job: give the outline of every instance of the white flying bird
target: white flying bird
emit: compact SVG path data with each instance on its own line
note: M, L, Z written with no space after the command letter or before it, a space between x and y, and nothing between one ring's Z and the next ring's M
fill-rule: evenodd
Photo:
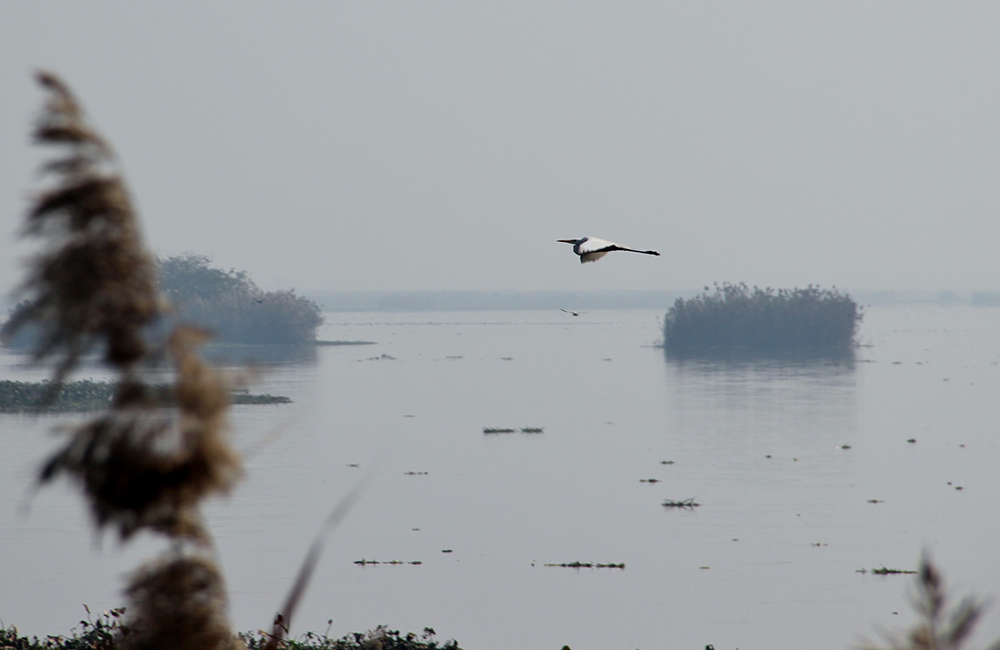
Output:
M565 239L557 240L560 242L573 244L573 252L580 256L581 263L592 262L596 261L611 251L626 251L658 256L660 254L656 251L650 250L643 251L627 247L608 241L592 237L585 237L577 239Z

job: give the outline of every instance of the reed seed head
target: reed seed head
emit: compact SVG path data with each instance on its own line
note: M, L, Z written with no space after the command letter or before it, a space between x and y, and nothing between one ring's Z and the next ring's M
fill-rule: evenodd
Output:
M43 166L43 172L55 178L51 185L38 194L27 216L26 234L42 237L47 247L31 262L28 277L21 289L31 294L32 305L19 314L14 329L30 321L38 325L41 333L35 351L36 359L58 358L55 381L59 384L88 350L102 344L106 362L127 372L147 354L142 330L162 313L162 301L157 291L155 262L143 245L136 215L121 176L114 169L116 162L112 150L85 121L80 106L67 86L52 72L40 72L37 80L50 93L34 132L35 142L63 146L69 152Z
M223 576L215 562L200 554L188 556L178 555L148 564L133 573L126 588L128 621L124 647L128 650L234 650L244 646L232 635L226 611L227 605Z

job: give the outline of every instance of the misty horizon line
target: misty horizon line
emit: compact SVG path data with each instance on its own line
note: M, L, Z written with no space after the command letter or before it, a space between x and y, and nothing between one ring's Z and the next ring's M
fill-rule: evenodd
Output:
M618 309L669 309L678 298L688 299L704 293L702 288L683 290L482 290L444 290L426 289L404 290L325 290L303 291L302 295L314 301L326 312L375 311L464 311ZM883 289L854 291L839 289L862 307L898 304L922 304L1000 306L1000 291L906 290Z
M628 309L669 309L677 298L688 299L704 293L704 287L699 289L673 290L614 290L608 289L564 290L411 289L405 290L294 290L300 295L317 303L324 312L414 312L459 311ZM911 304L966 305L990 307L1000 306L1000 291L971 290L893 289L862 290L854 291L838 288L862 307ZM0 296L0 322L6 319L8 311L19 301L14 296Z

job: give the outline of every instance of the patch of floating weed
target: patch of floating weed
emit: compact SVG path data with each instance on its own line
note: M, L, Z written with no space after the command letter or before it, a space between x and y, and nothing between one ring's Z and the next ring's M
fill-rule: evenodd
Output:
M545 432L543 427L523 427L519 429L521 433L538 434Z
M915 574L919 572L915 570L910 570L889 568L884 566L868 570L863 568L856 571L858 573L866 574L871 573L875 575L892 575Z
M109 407L120 386L120 382L87 380L67 381L57 385L53 381L27 382L4 380L0 381L0 413L30 412L35 413L54 413L83 412L101 410ZM251 394L247 392L232 390L229 394L233 405L286 404L292 401L289 397L266 394ZM170 406L175 404L173 388L170 384L147 384L146 389L161 405Z
M232 393L232 405L249 405L272 404L283 404L292 403L292 400L286 396L279 396L267 394L254 394Z
M514 433L516 430L512 428L500 427L483 427L483 433L486 434Z
M692 509L701 505L700 503L695 502L694 498L687 498L689 499L679 500L666 499L662 504L664 507L671 508Z
M354 564L361 566L388 565L422 565L422 561L406 561L392 560L388 561L368 560L363 558L360 560L354 561Z
M587 568L598 568L625 569L625 563L609 563L605 564L601 563L588 563L575 561L568 563L547 563L543 566L551 567L570 568L576 569Z

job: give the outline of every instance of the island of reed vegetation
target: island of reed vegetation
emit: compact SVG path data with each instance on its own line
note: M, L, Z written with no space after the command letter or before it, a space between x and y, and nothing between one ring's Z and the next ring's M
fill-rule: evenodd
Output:
M804 288L780 289L749 287L745 284L724 283L690 299L678 298L666 315L663 329L666 354L675 357L720 356L838 356L851 354L856 346L855 336L863 314L851 296L836 289L824 289L811 285Z
M323 321L320 307L313 301L297 295L294 290L262 291L245 271L225 270L211 267L209 258L202 255L188 254L157 260L159 287L176 311L176 320L196 323L211 330L218 341L229 343L252 344L294 344L313 343L316 338L316 331Z
M193 323L211 331L215 342L224 344L267 345L311 344L315 342L317 328L324 322L320 308L314 301L296 294L294 290L264 291L250 277L248 271L228 270L213 267L208 257L191 253L155 260L158 289L170 307L152 327L152 333L169 331L179 323ZM13 308L8 318L0 327L0 343L15 349L27 349L35 344L37 329L30 326L36 306L31 300L25 300Z

